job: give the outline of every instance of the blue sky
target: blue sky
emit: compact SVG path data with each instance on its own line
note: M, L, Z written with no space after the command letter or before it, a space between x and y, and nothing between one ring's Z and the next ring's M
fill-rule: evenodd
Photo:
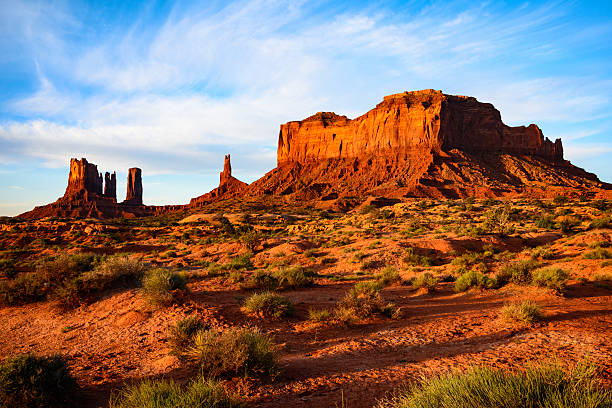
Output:
M537 123L549 139L562 138L567 159L612 183L612 109L612 7L607 1L504 2L452 1L362 1L193 1L183 2L123 1L36 1L0 0L0 215L14 215L59 198L66 187L70 157L86 157L102 171L117 171L119 198L125 193L126 170L131 166L143 168L144 199L147 204L184 203L216 186L225 153L231 153L234 175L250 183L274 167L279 124L306 117L318 111L332 111L354 117L368 111L387 94L427 88L439 89L452 94L470 95L495 105L508 125Z

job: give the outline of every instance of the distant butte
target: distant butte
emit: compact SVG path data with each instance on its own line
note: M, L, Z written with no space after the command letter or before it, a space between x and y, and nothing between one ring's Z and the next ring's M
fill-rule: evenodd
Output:
M55 202L20 215L23 219L53 216L76 217L134 217L205 206L228 198L278 196L299 200L329 201L351 197L382 196L392 198L417 197L441 198L484 197L550 197L561 194L590 198L611 196L612 186L564 159L561 139L552 141L545 137L537 125L510 127L502 122L500 113L492 104L479 102L473 97L448 95L436 90L429 89L386 96L375 108L354 119L328 112L320 112L301 121L292 121L280 126L277 154L277 167L250 185L235 178L232 174L230 155L226 154L218 188L192 199L188 205L162 206L144 206L142 199L142 171L136 167L129 170L127 195L124 203L116 203L116 174L106 173L104 179L95 166L85 160L71 159L68 186L63 197Z

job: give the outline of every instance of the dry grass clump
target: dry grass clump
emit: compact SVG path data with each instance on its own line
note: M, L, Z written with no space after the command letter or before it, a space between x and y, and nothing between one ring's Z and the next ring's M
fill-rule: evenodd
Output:
M544 268L538 269L532 272L532 284L538 286L556 290L561 291L565 289L570 275L566 270L559 268L548 267L550 268Z
M530 324L540 319L542 315L540 306L534 302L529 300L524 300L526 301L509 303L502 307L500 314L503 320L512 323Z
M421 274L414 278L411 282L412 287L416 289L426 289L429 291L433 291L438 284L438 280L433 274L429 272L424 272L426 273Z
M143 279L143 286L142 291L147 302L152 305L157 307L167 305L173 301L174 297L174 290L186 288L186 276L163 268L156 268L147 272Z
M612 392L600 385L597 376L598 369L591 364L581 363L567 371L557 364L548 363L530 367L523 372L498 370L487 367L474 367L463 373L453 373L423 380L418 384L401 391L394 397L380 401L376 408L533 408L537 407L560 408L606 408L612 406Z
M249 313L258 314L267 317L288 317L293 315L294 311L293 305L288 298L273 292L267 291L265 292L253 294L246 299L244 309Z
M455 292L464 292L470 289L475 288L489 288L495 286L495 280L491 279L485 275L483 273L471 270L463 273L456 279L454 287Z
M179 355L187 350L192 345L194 337L197 333L205 328L201 320L196 316L189 316L178 321L173 325L169 327L169 333L170 335L168 341L171 349L171 353Z
M381 281L368 281L357 283L338 304L334 314L336 319L343 324L352 324L377 314L381 314L390 317L398 317L400 311L392 304L385 304L380 293L384 286Z
M278 365L276 349L270 338L258 329L234 327L221 332L211 329L198 332L194 338L192 347L188 351L189 355L196 359L205 375L211 377L253 374L275 376L278 372Z
M324 322L329 320L331 316L331 314L328 310L322 309L309 309L308 313L308 317L310 321L319 322Z
M118 392L114 393L111 397L109 408L236 408L241 408L246 406L227 391L218 380L199 378L183 387L171 380L145 380L139 383L127 386Z

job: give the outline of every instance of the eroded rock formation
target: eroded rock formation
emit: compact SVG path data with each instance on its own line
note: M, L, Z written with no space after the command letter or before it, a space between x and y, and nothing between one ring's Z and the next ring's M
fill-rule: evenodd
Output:
M123 203L117 203L116 196L116 173L106 172L103 178L96 165L88 162L85 158L78 160L74 158L70 162L70 170L68 184L64 196L53 203L37 207L30 211L20 215L19 217L28 219L50 217L87 217L98 218L133 217L157 214L180 209L185 206L142 206L142 171L136 168L129 169L128 176L127 200Z
M560 139L553 143L544 137L540 129L535 125L512 127L503 124L500 113L491 104L479 102L473 97L447 95L435 90L412 91L387 96L373 109L354 120L331 112L320 112L304 120L289 122L281 126L278 143L277 166L293 163L305 163L326 159L344 159L364 157L372 154L391 157L414 152L432 152L437 154L454 149L470 152L499 152L534 155L557 161L564 158Z
M223 170L220 174L220 183L218 187L207 193L190 200L189 207L199 207L222 199L239 196L245 192L248 186L248 184L241 181L232 176L232 170L230 156L228 153L224 159L224 165Z
M128 171L127 185L127 189L126 198L124 202L125 204L136 205L142 205L143 202L142 197L143 193L142 182L142 172L140 168L130 168Z
M116 173L114 172L113 171L112 175L108 172L105 173L104 184L104 196L116 200Z
M294 121L281 125L278 142L277 168L252 184L249 190L254 194L282 194L304 199L332 199L343 196L360 196L366 194L383 194L391 196L431 196L440 197L489 196L525 194L544 195L559 194L553 186L561 188L596 189L605 185L594 175L576 167L563 159L563 147L559 138L554 142L546 139L537 125L510 127L502 122L500 113L491 104L478 102L474 97L447 95L434 89L388 95L373 109L354 120L331 112L320 112L301 121Z

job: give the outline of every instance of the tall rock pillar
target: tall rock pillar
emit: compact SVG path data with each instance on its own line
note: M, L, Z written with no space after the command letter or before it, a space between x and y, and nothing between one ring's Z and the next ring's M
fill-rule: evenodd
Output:
M111 198L116 200L116 173L114 172L113 171L112 175L108 172L105 173L104 186L104 196L107 197Z
M223 185L227 183L232 177L231 171L232 173L230 158L230 154L226 154L228 155L225 155L224 164L224 168L222 172L220 174L220 185Z
M127 191L125 203L129 204L138 205L142 205L143 202L142 199L143 190L142 185L141 168L131 168L128 170Z

